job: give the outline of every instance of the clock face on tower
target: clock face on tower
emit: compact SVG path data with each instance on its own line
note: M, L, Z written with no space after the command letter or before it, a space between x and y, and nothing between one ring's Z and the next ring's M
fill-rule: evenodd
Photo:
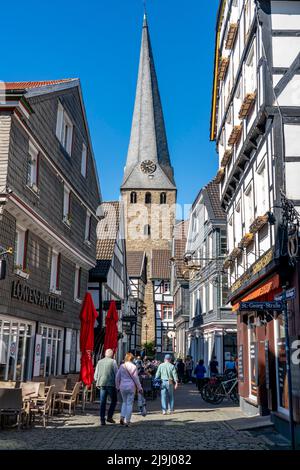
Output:
M155 172L156 168L156 164L151 160L146 160L141 163L141 170L146 174L151 174Z

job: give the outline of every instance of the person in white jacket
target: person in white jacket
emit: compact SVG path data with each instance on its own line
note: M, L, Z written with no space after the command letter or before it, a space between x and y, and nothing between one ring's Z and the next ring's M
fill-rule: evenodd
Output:
M120 424L123 425L130 426L134 399L136 391L136 389L139 393L143 393L143 391L138 375L137 367L133 364L134 357L132 353L127 353L125 356L124 363L120 367L116 376L116 386L117 390L121 392L122 400L122 406L121 411Z

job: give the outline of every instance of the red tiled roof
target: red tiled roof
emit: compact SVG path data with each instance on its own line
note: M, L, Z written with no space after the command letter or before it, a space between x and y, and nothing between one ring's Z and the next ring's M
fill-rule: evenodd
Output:
M170 261L171 255L171 251L167 249L163 250L152 250L152 268L151 277L154 279L163 279L167 280L170 279L171 275L171 266Z
M186 265L183 258L186 250L187 233L188 233L189 220L179 222L175 226L174 234L175 242L175 255L176 261L175 265L176 269L176 274L177 278L187 278L189 274L186 274Z
M143 263L145 254L144 251L127 251L127 269L129 277L138 278L142 276L143 267Z
M76 79L60 79L58 80L38 81L16 82L4 82L0 83L0 88L4 88L10 90L19 90L37 88L45 86L55 85L57 84L74 81Z

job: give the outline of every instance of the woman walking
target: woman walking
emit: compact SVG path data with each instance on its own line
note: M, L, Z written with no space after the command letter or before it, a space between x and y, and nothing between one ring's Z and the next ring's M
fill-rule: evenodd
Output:
M127 353L125 356L124 363L120 367L116 376L116 384L117 390L121 392L122 400L122 406L121 411L120 424L123 425L130 426L131 417L132 413L133 405L136 390L142 394L143 390L139 380L137 368L133 363L134 357L132 353Z

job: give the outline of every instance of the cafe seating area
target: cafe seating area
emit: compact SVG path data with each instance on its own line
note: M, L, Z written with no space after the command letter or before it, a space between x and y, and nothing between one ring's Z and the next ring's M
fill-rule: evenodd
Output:
M95 400L95 388L93 385L87 390L79 379L79 374L69 374L64 376L35 377L34 380L25 382L9 381L0 381L0 429L15 427L19 429L31 427L38 423L46 427L50 418L54 420L56 415L67 413L70 415L75 413L79 406L82 412L84 411L86 402Z

